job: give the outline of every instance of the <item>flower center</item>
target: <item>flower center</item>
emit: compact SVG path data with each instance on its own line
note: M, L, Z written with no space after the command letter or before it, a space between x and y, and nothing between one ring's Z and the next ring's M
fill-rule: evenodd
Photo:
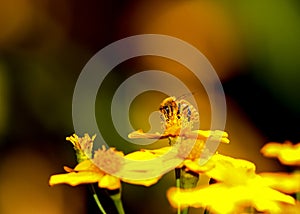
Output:
M203 151L205 143L203 140L188 139L184 139L179 143L178 150L178 155L180 158L187 159L196 160L194 159L200 158L201 154Z
M93 142L96 136L95 134L91 139L90 136L88 134L84 134L84 137L80 138L78 138L78 141L81 149L85 154L87 157L91 158L93 145Z
M122 167L124 161L122 157L115 152L114 148L110 148L107 150L103 145L102 149L97 149L99 150L95 151L94 158L93 157L94 164L102 170L109 174L113 174L119 171Z

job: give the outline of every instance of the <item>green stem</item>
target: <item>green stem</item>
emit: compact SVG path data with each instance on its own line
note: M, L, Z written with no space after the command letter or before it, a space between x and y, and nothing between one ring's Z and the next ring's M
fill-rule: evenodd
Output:
M188 214L189 211L189 207L184 208L181 212L181 214Z
M100 202L100 201L97 194L96 193L96 192L93 185L91 185L91 189L93 194L93 197L97 205L101 212L101 213L106 214L107 214L104 209Z
M180 188L180 179L176 179L176 187L179 188ZM181 208L180 204L178 204L177 213L177 214L181 214Z
M119 214L125 214L125 213L122 202L121 197L121 191L118 193L110 196L114 203L116 207Z
M175 174L176 182L176 186L179 190L180 186L180 182L181 184L180 177L180 173L181 169L179 168L175 168ZM180 204L178 204L177 213L177 214L181 214L181 209Z
M176 173L176 186L181 188L186 189L193 188L197 186L197 183L199 179L199 175L191 171L186 171L183 169L176 169L180 171L175 171ZM189 210L189 207L187 207L181 210L179 205L177 212L177 214L188 214Z

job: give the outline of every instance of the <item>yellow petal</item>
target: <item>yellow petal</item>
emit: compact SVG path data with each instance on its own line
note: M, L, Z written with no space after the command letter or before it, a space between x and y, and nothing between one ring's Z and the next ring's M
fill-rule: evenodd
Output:
M143 150L133 152L126 155L125 156L126 159L133 160L150 160L166 154L171 151L172 147L168 146L167 147L163 147L158 149L150 150L143 149Z
M67 166L65 166L63 167L66 172L75 172L75 170Z
M215 180L222 181L232 184L239 184L245 182L249 179L255 176L255 169L256 169L255 165L251 162L246 160L240 159L236 159L231 157L218 154L214 154L209 160L206 164L213 165L215 166L210 170L204 173L210 177L214 178Z
M262 153L267 157L277 157L282 164L289 165L300 165L300 143L293 145L291 142L287 141L286 142L282 144L280 143L274 143L274 142L266 144L261 150Z
M137 151L135 152L130 153L126 155L125 154L125 159L134 160L150 160L156 158L157 156L150 152L146 151Z
M102 179L103 174L95 173L97 172L87 171L82 171L80 172L72 172L64 174L53 175L50 177L49 184L51 186L59 184L64 184L62 183L68 184L72 186L75 186L81 184L93 183L97 182Z
M76 171L84 171L88 170L93 171L99 171L99 168L98 170L97 166L94 165L92 161L88 159L89 160L85 160L79 163L78 163L74 169Z
M228 143L230 142L228 138L228 133L223 131L217 130L214 131L210 130L196 130L191 132L198 135L197 139L207 140L209 138L213 138L222 143Z
M269 157L277 157L279 153L282 148L282 144L278 143L268 143L262 147L261 152L264 156Z
M253 186L229 186L219 183L221 184L214 184L207 187L185 190L180 190L176 188L172 188L168 190L167 195L168 199L170 203L173 207L185 207L189 206L197 208L202 207L207 207L215 213L241 213L237 211L241 211L244 207L253 206L261 211L271 211L272 214L280 208L279 206L282 202L290 204L296 203L292 197L266 187L262 188Z
M161 156L171 151L172 147L170 146L166 146L168 147L163 147L158 149L150 150L143 150L141 151L149 152L155 155L156 156Z
M233 213L233 211L236 207L234 200L230 201L226 200L230 196L226 195L228 192L224 186L222 189L222 185L218 184L217 185L213 185L201 189L185 190L174 188L169 189L167 193L167 197L171 205L175 208L179 206L182 208L190 206L192 207L199 208L201 207L206 208L208 207L210 210L216 213Z
M260 175L265 183L267 185L282 192L284 192L290 194L300 192L300 173L261 173Z
M53 185L65 183L74 186L81 184L88 183L93 183L98 182L104 174L104 172L99 170L99 168L94 165L90 160L86 160L82 162L81 162L73 169L70 168L65 166L64 168L67 173L63 174L53 175L50 178L49 182L50 186L54 186Z
M214 167L214 163L212 162L210 162L204 165L200 165L199 162L200 160L198 159L194 160L186 159L185 161L184 159L183 165L185 165L189 170L194 172L197 173L202 173L210 170Z
M133 184L140 185L149 186L156 183L161 177L164 174L170 170L169 159L170 158L173 164L179 161L173 158L174 154L171 158L169 152L172 147L162 147L164 148L153 150L143 150L130 153L125 156L125 162L122 168L116 175L122 179L122 181ZM167 155L164 154L167 153Z
M152 185L157 183L161 177L161 176L158 177L150 179L140 180L122 179L123 182L124 180L124 182L136 185L142 185L148 187Z
M152 139L157 139L161 138L161 134L157 133L144 133L143 130L140 129L140 130L135 131L130 133L128 136L128 138L133 139L143 138Z
M148 186L155 183L159 180L161 176L169 170L170 169L161 162L163 161L156 159L152 159L154 160L127 160L121 170L117 173L115 175L119 177L124 181L129 183L142 185L147 186Z
M288 195L286 195L280 192L270 188L266 187L252 186L253 187L246 190L250 193L247 194L252 194L253 196L252 200L252 204L258 211L265 212L267 211L271 213L285 213L281 210L280 206L280 203L277 202L282 202L293 205L295 204L295 202L294 198Z
M110 175L107 174L103 176L99 181L98 185L100 188L104 188L112 190L119 189L121 186L120 179Z
M285 149L281 151L278 158L281 163L287 165L300 165L300 149L293 148L291 149Z

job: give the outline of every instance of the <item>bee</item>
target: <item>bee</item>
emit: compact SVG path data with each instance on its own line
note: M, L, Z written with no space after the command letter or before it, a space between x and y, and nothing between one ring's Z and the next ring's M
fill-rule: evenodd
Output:
M194 106L192 105L187 101L183 99L175 99L177 98L173 96L171 97L165 98L160 105L159 109L162 114L164 122L165 130L169 132L173 130L172 132L176 132L182 128L192 128L192 126L194 122L198 122L199 118L199 114Z

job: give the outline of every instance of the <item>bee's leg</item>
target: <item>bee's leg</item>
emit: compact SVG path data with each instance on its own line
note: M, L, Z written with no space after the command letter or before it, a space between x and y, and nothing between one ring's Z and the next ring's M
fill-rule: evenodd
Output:
M181 107L181 103L178 103L177 117L181 114L181 110L180 112ZM179 117L178 119L180 119Z
M170 147L171 145L172 147L175 143L176 145L176 143L178 139L177 137L173 138L175 137L168 137Z

